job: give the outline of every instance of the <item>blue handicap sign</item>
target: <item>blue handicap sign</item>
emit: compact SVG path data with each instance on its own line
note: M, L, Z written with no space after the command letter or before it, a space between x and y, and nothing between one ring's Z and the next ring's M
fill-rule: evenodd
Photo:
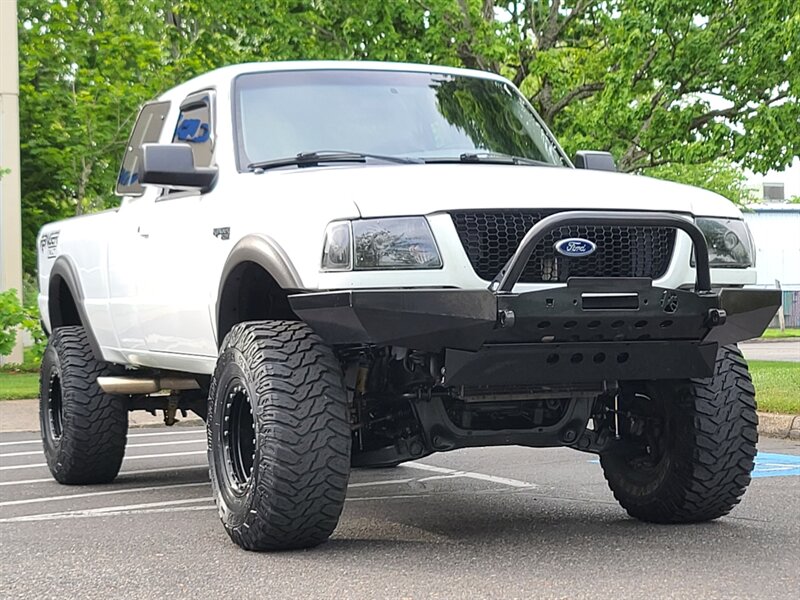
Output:
M756 457L755 462L755 467L751 477L800 476L800 456L793 455L759 452Z

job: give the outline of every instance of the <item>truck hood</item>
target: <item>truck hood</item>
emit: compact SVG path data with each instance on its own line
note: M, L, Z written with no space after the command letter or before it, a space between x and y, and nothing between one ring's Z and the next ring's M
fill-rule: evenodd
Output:
M741 218L740 211L729 201L711 191L642 176L566 168L477 164L429 164L425 165L374 165L336 166L276 171L269 173L288 178L281 183L290 183L293 195L298 196L306 185L313 191L325 190L325 195L348 199L355 203L362 217L417 215L463 209L523 208L669 211L696 215Z

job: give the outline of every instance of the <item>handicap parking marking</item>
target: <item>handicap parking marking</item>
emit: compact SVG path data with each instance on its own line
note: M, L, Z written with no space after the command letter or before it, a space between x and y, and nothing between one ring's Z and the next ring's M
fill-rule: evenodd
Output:
M793 455L759 452L755 459L755 467L751 477L800 476L800 456Z
M756 455L754 469L751 476L755 478L766 477L800 476L800 455L792 455L760 452ZM599 464L599 459L595 458L589 460L590 463Z

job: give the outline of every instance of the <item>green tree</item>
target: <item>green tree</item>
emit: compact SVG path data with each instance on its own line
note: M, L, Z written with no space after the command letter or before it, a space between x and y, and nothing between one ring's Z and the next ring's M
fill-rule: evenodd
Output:
M179 82L220 65L253 60L323 59L373 59L458 65L498 72L512 79L547 121L569 153L582 148L611 150L624 172L670 173L669 165L687 165L681 178L702 181L700 173L717 170L720 158L759 172L785 167L800 151L800 70L797 48L800 37L800 3L792 0L521 0L509 3L486 0L274 0L270 2L214 0L19 0L24 263L27 271L33 269L36 232L43 222L111 205L118 162L138 105Z

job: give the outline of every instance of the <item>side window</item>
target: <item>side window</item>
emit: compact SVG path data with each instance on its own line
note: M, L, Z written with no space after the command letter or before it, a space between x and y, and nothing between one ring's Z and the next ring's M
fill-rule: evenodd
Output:
M212 165L214 136L213 123L213 91L205 91L188 96L181 105L180 113L172 141L176 143L187 143L191 145L193 153L194 163L196 167L206 167Z
M153 102L144 105L140 112L127 145L118 177L116 191L117 195L139 196L143 194L144 188L138 181L139 175L138 171L141 160L141 148L144 143L158 143L171 102Z

